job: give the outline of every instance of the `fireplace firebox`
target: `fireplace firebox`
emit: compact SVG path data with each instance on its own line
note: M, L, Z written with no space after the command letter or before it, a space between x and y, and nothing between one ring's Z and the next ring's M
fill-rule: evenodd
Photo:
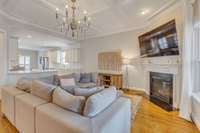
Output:
M159 106L164 109L168 111L172 111L173 109L173 74L169 74L153 72L150 72L150 101L151 101Z

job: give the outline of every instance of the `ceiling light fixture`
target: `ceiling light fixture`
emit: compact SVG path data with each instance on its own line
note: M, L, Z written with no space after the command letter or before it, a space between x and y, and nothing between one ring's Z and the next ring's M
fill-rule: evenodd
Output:
M28 37L29 39L33 37L31 35L27 35L27 39Z
M85 9L83 12L84 13L77 13L79 14L83 14L83 16L77 18L78 15L77 14L76 0L71 0L71 3L67 3L65 6L65 14L60 13L58 8L56 8L56 19L60 29L60 31L66 33L66 35L73 38L74 39L79 39L86 36L86 32L89 28L91 24L91 17L88 17L88 13Z
M149 10L146 9L142 11L141 14L141 15L145 15L150 12L149 11Z

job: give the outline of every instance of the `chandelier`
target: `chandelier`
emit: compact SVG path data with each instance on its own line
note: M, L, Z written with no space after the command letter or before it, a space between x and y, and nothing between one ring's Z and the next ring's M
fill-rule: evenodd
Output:
M84 16L77 15L78 9L76 5L76 0L70 0L71 2L66 4L65 7L65 13L60 12L58 8L56 8L56 20L59 26L60 31L65 33L68 36L73 38L74 39L78 39L82 38L86 36L86 32L89 28L91 24L91 19L88 15L87 11L85 9L82 13L78 13Z

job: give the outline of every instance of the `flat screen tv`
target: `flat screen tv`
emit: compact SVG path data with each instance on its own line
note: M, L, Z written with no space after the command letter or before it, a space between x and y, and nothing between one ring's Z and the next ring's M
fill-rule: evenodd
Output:
M139 37L140 51L141 57L151 57L162 56L166 56L179 55L179 51L178 44L177 34L175 20L173 20L155 29L140 36Z

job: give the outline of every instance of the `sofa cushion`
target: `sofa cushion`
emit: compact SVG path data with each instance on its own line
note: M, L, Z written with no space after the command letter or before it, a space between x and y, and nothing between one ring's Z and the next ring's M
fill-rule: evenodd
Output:
M96 87L96 84L92 82L88 83L78 83L77 85L81 88L91 88Z
M85 101L85 97L81 96L74 96L69 93L65 91L60 88L57 88L53 93L53 103L56 104L65 109L67 109L74 112L81 113L82 113L83 108Z
M113 88L104 89L104 90L89 97L86 102L85 105L83 115L89 117L93 117L99 113L104 110L113 103L117 96L117 92L116 88L112 87Z
M91 82L96 83L97 83L98 77L98 73L94 72L92 72L91 75Z
M91 81L91 73L81 73L80 82L81 83L90 83Z
M101 91L103 90L101 89L99 89L95 87L93 88L87 89L79 88L75 88L74 91L74 95L79 96L83 96L88 97L92 95Z
M42 77L37 80L39 80L45 83L54 85L54 76L48 76L46 77Z
M80 77L81 77L80 73L73 73L73 77L74 77L76 83L78 83L80 81Z
M57 87L49 84L47 84L45 83L37 80L33 80L35 81L32 81L31 93L34 95L39 97L47 101L52 101L52 96L53 90Z
M16 86L16 88L24 91L30 91L32 84L32 79L25 78L21 78L17 81Z

